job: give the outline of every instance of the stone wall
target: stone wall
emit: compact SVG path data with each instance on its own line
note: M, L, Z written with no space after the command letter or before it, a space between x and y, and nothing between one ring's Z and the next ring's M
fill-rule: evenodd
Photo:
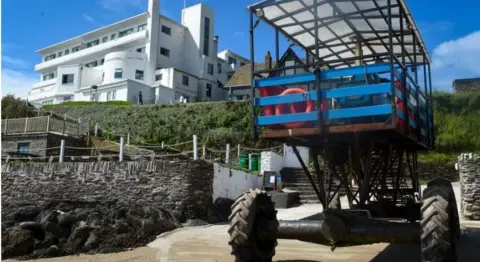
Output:
M3 154L6 155L6 153L14 154L17 152L19 143L29 143L29 154L30 154L42 157L53 155L60 155L60 149L45 149L47 148L60 147L62 138L65 142L65 147L87 147L87 145L84 138L78 138L69 136L65 136L53 133L39 133L37 134L27 134L5 135L2 136L2 149L4 150ZM81 150L70 148L65 148L65 156L90 155L91 152L87 150Z
M458 167L460 175L461 193L462 198L461 201L461 213L464 218L468 220L480 220L480 155L474 154L461 154L458 159Z
M131 205L152 205L171 210L179 219L196 218L205 216L212 202L213 168L212 164L204 161L174 160L154 160L156 161L107 162L34 163L9 163L2 165L1 170L2 203L21 202L45 203L51 201L87 201L108 203L114 201Z

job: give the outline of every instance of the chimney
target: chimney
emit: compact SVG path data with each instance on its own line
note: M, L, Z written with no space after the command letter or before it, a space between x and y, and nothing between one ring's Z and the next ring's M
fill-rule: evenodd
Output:
M265 56L265 69L270 70L268 69L272 69L272 59L271 54L268 50Z

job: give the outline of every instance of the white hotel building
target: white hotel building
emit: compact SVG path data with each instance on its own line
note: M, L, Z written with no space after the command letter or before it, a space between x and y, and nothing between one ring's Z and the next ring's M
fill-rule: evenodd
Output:
M41 49L36 52L43 56L43 61L35 66L35 71L40 74L40 81L34 85L27 98L30 103L37 105L55 104L67 101L129 101L137 103L140 90L145 104L178 102L180 97L186 98L190 102L201 100L219 100L226 99L227 93L223 88L233 70L250 61L228 50L218 53L218 37L214 35L214 11L203 4L193 5L182 10L181 24L159 14L160 0L148 0L148 11L127 19Z

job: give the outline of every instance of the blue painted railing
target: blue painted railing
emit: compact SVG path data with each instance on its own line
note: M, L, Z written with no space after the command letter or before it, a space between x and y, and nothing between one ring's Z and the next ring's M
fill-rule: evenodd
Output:
M402 101L407 101L406 108L417 114L417 121L407 117L407 113L400 110L395 110L396 116L400 119L406 121L408 118L408 125L414 129L418 129L421 134L426 137L428 128L431 130L431 120L432 110L428 106L425 95L421 91L419 86L412 81L411 77L406 77L407 81L405 87L407 92L405 93L394 87L392 82L373 84L360 84L355 86L341 87L330 89L293 94L255 98L254 104L261 107L309 101L326 100L334 98L338 100L356 96L387 95L388 99L383 102L369 106L364 106L351 108L333 109L327 110L321 113L322 118L326 120L343 119L368 116L387 116L392 115L395 101L391 98L392 90L396 98ZM349 76L371 74L381 74L390 73L391 68L390 64L385 63L365 66L319 71L319 77L321 81ZM258 79L254 81L255 88L266 88L277 86L301 85L315 82L316 78L315 73L308 72L301 74L285 76L280 76ZM260 126L301 122L318 121L320 115L319 111L268 116L257 116L256 123ZM398 67L395 67L394 76L398 81L403 79Z

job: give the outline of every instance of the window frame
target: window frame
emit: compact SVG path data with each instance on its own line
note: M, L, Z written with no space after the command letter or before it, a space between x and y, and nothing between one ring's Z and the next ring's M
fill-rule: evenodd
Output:
M160 74L156 74L155 77L155 81L162 81L163 79L163 74L162 73Z
M108 36L106 36L102 38L102 43L104 43L108 42Z
M80 46L77 46L75 47L72 48L72 53L80 51Z
M211 28L210 23L211 23L210 18L205 16L204 19L204 35L203 52L202 52L204 56L209 56L210 48L210 32Z
M91 61L91 62L85 64L85 66L89 68L93 68L98 66L98 62L96 59L95 61Z
M170 57L170 50L166 48L162 47L160 47L160 54L166 57Z
M121 38L126 36L132 34L134 29L132 28L127 29L122 31L119 31L118 36L118 38Z
M182 84L185 86L189 86L189 77L187 75L183 74L182 77Z
M95 40L88 42L87 41L86 47L89 48L96 46L100 44L100 40L99 39L95 39Z
M25 155L29 154L30 150L30 144L32 143L28 142L18 142L17 145L17 154L20 155ZM27 145L26 146L26 152L21 152L24 151L20 149L25 148L25 147L22 147L23 144L23 146Z
M123 77L123 68L115 68L114 73L114 79L122 79ZM120 74L119 77L117 77L118 75L117 76L118 72Z
M169 27L165 25L161 25L161 32L167 35L171 36L171 27Z
M139 32L145 30L146 30L147 24L147 23L140 25L137 27L137 31Z
M74 84L75 75L73 74L62 74L62 85L69 84ZM69 76L71 76L71 81L69 81Z
M206 90L205 95L209 98L213 97L212 96L212 93L213 85L210 83L206 83Z
M210 63L207 63L207 73L210 75L214 75L214 65Z
M135 73L135 79L138 80L144 80L144 70L136 70ZM137 75L138 77L140 72L141 74L141 78L137 78Z

